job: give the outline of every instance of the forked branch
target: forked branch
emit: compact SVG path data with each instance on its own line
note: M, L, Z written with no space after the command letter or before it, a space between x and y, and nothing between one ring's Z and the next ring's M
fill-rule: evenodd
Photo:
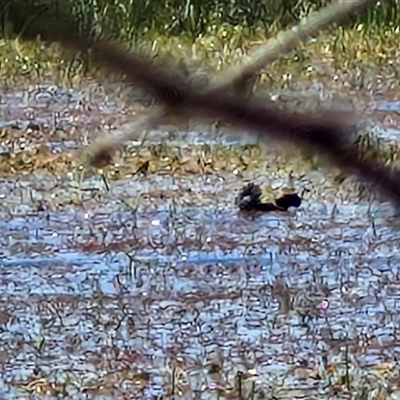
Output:
M223 87L210 91L198 91L185 79L142 56L125 52L114 45L101 40L97 43L93 44L85 37L68 29L72 21L70 16L66 15L62 21L50 21L48 28L49 39L76 51L92 50L94 60L108 68L126 75L129 80L144 90L152 92L168 111L182 118L194 117L223 119L243 128L262 134L264 138L290 141L304 147L309 147L316 152L328 155L333 163L344 169L376 184L380 190L397 203L400 203L400 184L389 168L377 165L365 160L363 156L345 137L341 123L343 114L326 114L324 118L318 118L314 116L301 116L282 112L275 107L255 98L248 101L241 95L230 92ZM372 0L364 2L372 5Z

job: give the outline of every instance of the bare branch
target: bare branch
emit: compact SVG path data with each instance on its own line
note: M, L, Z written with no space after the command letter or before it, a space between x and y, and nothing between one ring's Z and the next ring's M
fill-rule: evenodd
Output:
M275 61L284 54L290 52L299 44L314 36L334 23L339 23L344 21L351 15L361 11L376 2L376 0L354 0L350 1L342 0L331 4L311 14L304 19L296 26L284 32L280 32L277 36L276 41L262 46L252 54L249 61L244 65L238 67L234 67L231 71L227 71L223 74L224 78L216 85L216 90L230 87L237 88L246 87L248 82L264 68Z
M58 21L49 24L48 31L50 40L56 41L70 49L81 51L91 48L95 61L102 63L109 69L125 74L130 81L147 91L151 91L165 107L165 111L185 119L192 116L207 118L211 117L223 119L243 128L262 133L264 137L290 141L304 147L309 147L316 152L328 155L335 164L351 173L355 173L364 178L373 182L389 197L397 203L400 203L400 186L397 179L389 169L364 160L363 155L350 143L343 133L343 127L340 123L342 114L329 115L324 118L317 118L310 115L304 116L285 113L275 107L257 99L246 101L244 97L230 92L223 88L211 91L196 91L189 81L139 55L129 54L110 43L103 41L93 44L84 36L68 31L67 26ZM371 4L372 0L364 3Z

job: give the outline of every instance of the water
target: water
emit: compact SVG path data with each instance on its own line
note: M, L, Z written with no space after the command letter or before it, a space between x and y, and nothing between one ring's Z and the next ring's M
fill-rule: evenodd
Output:
M298 170L297 188L315 188L305 194L300 210L282 214L272 213L251 218L239 214L234 206L234 197L245 182L269 177L278 188L288 183L288 171L278 168L275 155L272 151L260 166L241 177L225 170L206 176L183 174L173 179L168 175L151 174L112 181L108 193L96 177L89 182L98 189L95 197L83 189L85 182L79 184L66 174L50 175L43 173L2 175L0 215L0 358L2 398L131 398L228 398L240 385L243 398L262 398L260 393L277 398L351 398L344 384L338 384L349 368L352 387L363 387L367 379L379 388L386 376L379 368L386 364L390 374L396 377L400 346L398 338L400 281L398 247L400 222L390 204L361 200L345 187L336 187L330 174ZM89 90L69 91L53 88L3 94L0 115L3 126L18 123L22 130L13 137L15 144L40 142L44 137L24 134L27 109L35 123L57 128L60 134L46 137L49 148L62 149L67 142L73 147L110 124L129 121L127 108L105 96L95 99ZM173 139L178 143L196 142L195 130L186 136L181 132ZM72 192L80 193L82 205L67 202ZM376 122L378 134L385 137L387 131ZM149 141L155 141L163 132L154 132ZM154 194L157 190L171 193L164 197ZM221 367L221 372L211 371L212 363ZM239 386L238 370L246 373ZM199 135L204 142L208 135Z

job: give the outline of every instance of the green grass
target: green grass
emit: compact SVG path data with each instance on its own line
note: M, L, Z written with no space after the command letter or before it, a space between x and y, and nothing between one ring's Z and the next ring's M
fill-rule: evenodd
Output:
M3 38L11 38L21 35L27 38L34 38L38 35L46 39L46 22L51 18L60 19L63 15L72 14L77 22L72 28L92 35L94 39L100 36L125 41L131 41L141 37L151 31L162 35L175 36L183 35L193 40L224 24L232 27L237 26L243 27L254 33L258 29L270 32L276 32L294 24L303 16L329 3L329 0L263 0L256 2L245 0L125 0L15 0L9 1L3 0L0 4L3 4L1 17ZM365 25L369 28L398 26L400 22L399 6L400 0L385 0L349 21L349 26Z

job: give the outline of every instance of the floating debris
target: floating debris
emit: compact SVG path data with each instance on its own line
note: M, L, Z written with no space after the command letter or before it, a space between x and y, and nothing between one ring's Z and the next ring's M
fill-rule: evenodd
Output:
M287 211L289 207L293 207L298 208L301 204L301 199L297 193L287 193L283 195L275 200L275 204L268 202L261 202L261 196L262 192L260 186L253 183L250 183L243 187L240 193L235 202L241 211L259 211L263 212L278 211Z

